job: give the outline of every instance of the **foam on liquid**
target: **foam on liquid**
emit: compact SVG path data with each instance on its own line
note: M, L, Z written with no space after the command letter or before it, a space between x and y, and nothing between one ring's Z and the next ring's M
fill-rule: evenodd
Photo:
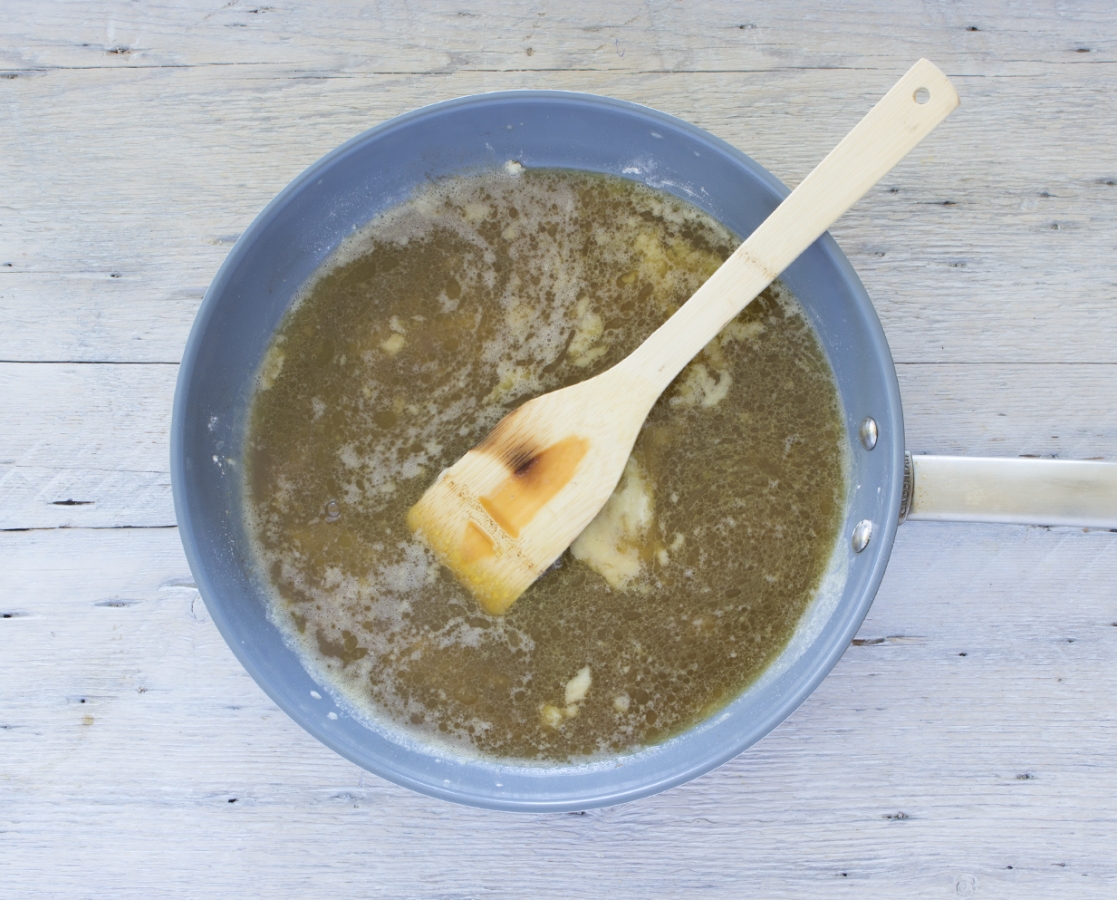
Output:
M530 397L589 377L620 360L694 292L738 243L733 235L689 203L619 179L563 171L512 170L433 183L353 236L310 281L282 324L261 367L249 422L246 509L258 559L274 590L273 614L308 664L366 714L393 722L417 738L494 756L522 759L572 759L623 751L665 738L717 710L757 677L786 644L823 575L837 536L846 489L842 414L828 363L796 300L778 282L748 307L678 378L652 411L606 519L501 617L488 616L406 529L406 513L438 473L480 440L502 416Z

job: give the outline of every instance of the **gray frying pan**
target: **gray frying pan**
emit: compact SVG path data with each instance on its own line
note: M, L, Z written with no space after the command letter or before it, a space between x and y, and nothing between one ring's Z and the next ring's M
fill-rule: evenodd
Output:
M348 234L431 178L498 167L513 159L526 166L582 169L636 179L694 202L742 237L752 232L789 192L783 184L735 148L684 122L634 104L583 94L526 91L488 94L445 102L398 117L359 136L318 161L280 193L241 236L207 292L185 349L175 397L171 439L173 491L180 532L196 583L221 633L254 679L294 720L332 749L378 775L432 796L482 807L537 811L582 809L635 799L692 779L742 752L788 716L827 674L855 636L883 576L897 528L904 517L1117 527L1117 464L906 457L897 377L880 323L855 272L828 233L815 242L782 276L809 314L834 370L845 413L852 477L841 539L821 588L785 651L760 678L722 711L663 744L589 764L518 765L454 755L355 714L310 675L266 614L266 584L253 565L242 514L239 464L253 379L270 339L299 287Z

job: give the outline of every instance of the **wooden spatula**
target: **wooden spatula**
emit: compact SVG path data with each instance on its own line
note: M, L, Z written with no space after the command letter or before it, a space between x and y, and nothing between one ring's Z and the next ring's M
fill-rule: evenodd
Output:
M505 417L482 442L443 473L409 512L408 524L491 614L501 614L567 548L604 505L617 484L641 426L655 401L681 370L731 320L958 105L960 99L944 74L928 60L919 61L677 312L628 357L609 370L587 381L535 398Z

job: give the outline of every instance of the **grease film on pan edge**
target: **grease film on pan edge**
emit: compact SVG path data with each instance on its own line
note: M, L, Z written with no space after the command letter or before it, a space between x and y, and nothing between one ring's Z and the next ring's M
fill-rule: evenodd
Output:
M489 616L408 531L405 515L436 474L481 440L504 415L529 397L589 378L623 358L686 300L736 247L738 239L712 218L679 199L616 177L511 169L433 183L358 232L316 273L280 326L260 370L247 436L247 496L256 556L273 592L271 615L309 668L370 716L391 721L421 740L507 759L584 759L659 742L722 708L780 653L812 598L838 538L847 489L844 421L829 363L796 298L778 281L742 313L682 372L651 412L612 498L570 550L502 617Z

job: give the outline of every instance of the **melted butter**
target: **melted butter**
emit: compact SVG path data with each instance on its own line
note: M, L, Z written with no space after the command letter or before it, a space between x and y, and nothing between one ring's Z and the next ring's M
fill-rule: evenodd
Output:
M611 588L624 590L644 571L646 558L658 549L649 542L649 533L654 522L654 496L651 484L635 458L630 457L618 485L601 511L570 546L570 553L574 558L602 576Z
M504 415L530 397L588 378L623 358L685 301L737 245L734 235L678 199L613 178L508 167L507 171L433 184L357 233L316 273L279 329L261 367L246 438L246 514L261 569L274 590L271 614L313 672L368 715L388 720L424 741L505 758L575 759L622 751L664 739L719 709L758 676L786 644L817 587L835 543L845 496L842 416L828 364L795 299L777 283L746 309L679 376L650 414L616 493L576 545L502 617L490 617L409 533L405 516L437 474L479 443ZM492 553L492 540L479 529L462 552Z

